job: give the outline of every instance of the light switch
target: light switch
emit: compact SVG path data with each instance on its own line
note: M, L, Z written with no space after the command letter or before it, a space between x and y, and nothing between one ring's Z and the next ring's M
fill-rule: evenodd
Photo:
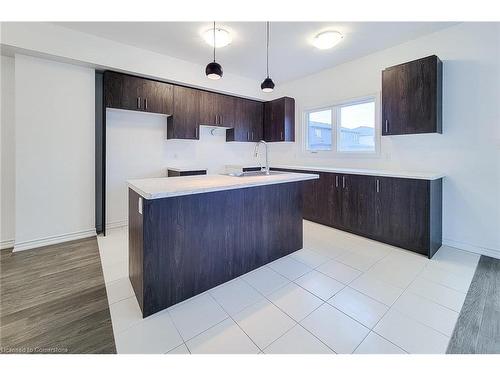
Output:
M143 210L143 202L142 197L139 197L138 202L138 210L139 214L141 214L142 216Z

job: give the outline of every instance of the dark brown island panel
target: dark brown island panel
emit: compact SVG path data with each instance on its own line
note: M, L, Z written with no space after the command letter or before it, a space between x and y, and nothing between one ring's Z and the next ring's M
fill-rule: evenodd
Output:
M279 168L271 168L275 170L302 173L314 173L319 175L319 179L313 180L304 186L303 199L303 218L308 220L409 250L419 253L431 258L442 245L442 178L430 179L421 179L366 175Z
M302 207L302 186L312 181L301 181L155 199L145 199L129 188L129 276L144 317L148 316L302 248L303 242Z

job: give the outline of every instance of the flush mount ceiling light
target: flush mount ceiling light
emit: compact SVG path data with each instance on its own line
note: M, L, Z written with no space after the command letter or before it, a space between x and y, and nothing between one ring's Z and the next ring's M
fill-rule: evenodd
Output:
M269 31L270 25L268 21L266 24L266 34L267 38L266 51L266 60L267 78L262 82L261 87L262 91L267 93L268 92L272 92L274 89L275 85L271 78L269 76Z
M205 73L208 78L215 80L221 79L223 75L223 71L222 66L215 61L215 53L216 47L214 44L213 49L213 62L210 62L206 67ZM216 32L215 23L214 21L214 26L212 30L214 40L216 40Z
M203 38L207 44L213 47L219 48L224 47L230 44L232 40L230 33L226 30L221 28L215 28L215 26L208 30L203 33Z
M343 35L339 32L335 31L327 31L319 33L315 36L312 42L315 47L322 50L329 49L333 47L337 44L343 39Z

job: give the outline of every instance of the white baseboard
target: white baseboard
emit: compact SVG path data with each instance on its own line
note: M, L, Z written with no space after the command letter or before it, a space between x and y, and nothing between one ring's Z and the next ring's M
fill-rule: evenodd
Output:
M118 221L110 222L106 223L106 229L111 229L120 228L128 226L128 220L121 220L123 221Z
M470 244L443 238L443 245L449 246L470 252L491 257L495 258L500 259L500 249L496 249L481 247L474 245Z
M96 236L96 232L94 228L90 229L61 235L52 236L33 240L18 242L14 243L14 252L27 250L40 247L45 246L61 243L69 241L76 240Z
M1 250L10 248L14 247L14 240L12 239L10 240L4 240L0 241L0 248Z

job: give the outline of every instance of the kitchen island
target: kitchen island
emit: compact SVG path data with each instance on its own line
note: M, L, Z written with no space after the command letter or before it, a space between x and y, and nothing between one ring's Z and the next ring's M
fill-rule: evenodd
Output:
M153 178L128 181L129 191L129 277L144 317L148 316L302 248L303 237L302 226L302 186L309 180L317 179L319 175L304 173L271 172L270 176L257 174L240 177L221 175L208 175L171 178Z

